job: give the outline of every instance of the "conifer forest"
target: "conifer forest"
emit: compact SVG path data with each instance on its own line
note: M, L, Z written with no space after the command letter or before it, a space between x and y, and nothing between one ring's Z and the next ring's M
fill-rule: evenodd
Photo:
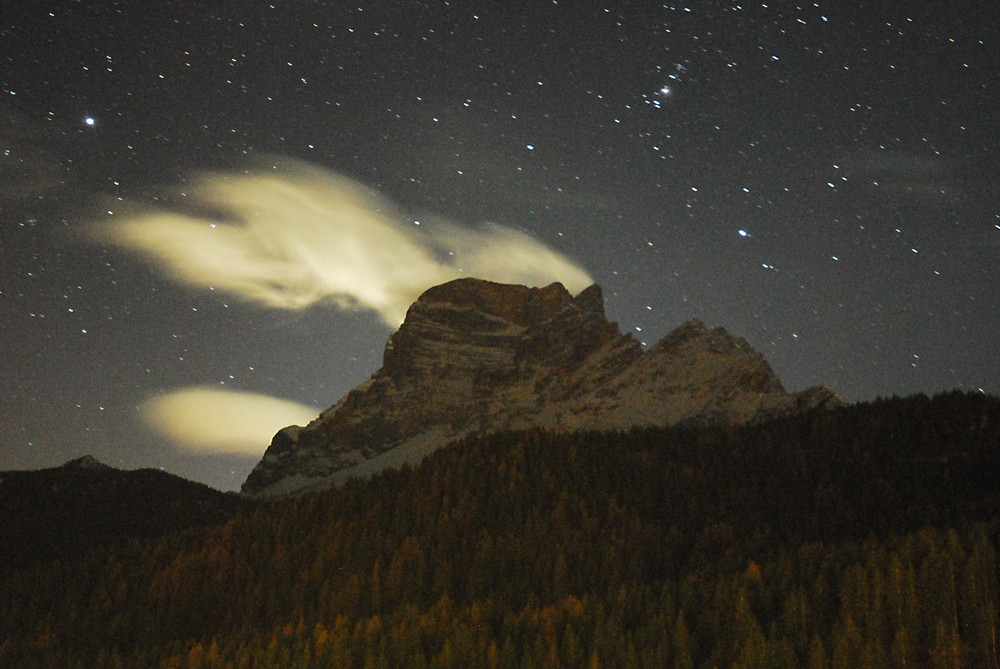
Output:
M748 427L639 429L619 433L526 431L478 436L439 450L421 463L305 496L243 506L221 524L123 540L73 555L0 566L0 666L80 668L452 668L796 668L1000 668L998 548L1000 537L1000 399L957 392L943 395L885 399Z

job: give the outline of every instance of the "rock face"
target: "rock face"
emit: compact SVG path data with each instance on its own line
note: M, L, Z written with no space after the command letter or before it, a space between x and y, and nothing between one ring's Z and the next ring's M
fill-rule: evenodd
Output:
M708 330L699 320L688 321L648 350L605 318L601 289L595 284L574 297L558 282L541 289L473 279L460 279L428 289L409 309L403 325L387 342L382 368L306 427L292 426L279 431L243 486L243 493L264 498L316 489L419 459L450 441L470 433L536 426L555 430L624 429L638 425L739 424L843 404L837 396L823 386L793 394L786 393L767 362L743 340L720 329Z

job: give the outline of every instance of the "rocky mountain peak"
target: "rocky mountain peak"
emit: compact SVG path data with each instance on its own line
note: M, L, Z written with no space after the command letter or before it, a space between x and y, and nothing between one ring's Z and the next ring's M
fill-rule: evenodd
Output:
M764 393L783 393L784 389L766 359L741 337L734 336L721 327L709 329L699 319L690 319L660 340L648 353L649 358L662 368L670 360L677 361L695 373L695 382L707 383L714 379L721 384L727 382L739 382L746 390Z
M738 354L751 352L755 353L750 345L742 338L734 336L721 327L710 329L699 319L690 319L661 339L652 350L662 354L684 355L696 350L703 351L711 350L720 353Z
M575 300L561 283L557 283L541 288L502 284L474 278L461 278L433 287L424 292L411 307L411 312L438 306L447 306L457 310L487 314L520 326L548 320Z
M437 383L442 375L450 377L473 372L485 382L494 382L497 375L506 378L521 376L539 365L552 367L579 359L619 335L617 328L605 318L600 288L594 284L574 298L559 282L540 288L495 283L466 277L428 289L410 308L400 329L390 337L385 349L382 372L394 379Z
M785 392L767 361L743 339L690 319L647 351L605 317L601 289L595 284L574 297L559 283L537 288L464 278L430 288L409 308L404 322L386 343L382 368L307 426L281 429L243 486L244 493L259 496L281 495L327 486L352 476L362 476L420 458L450 441L473 432L539 427L558 430L623 429L640 425L699 424L739 424L841 403L824 387L792 395Z

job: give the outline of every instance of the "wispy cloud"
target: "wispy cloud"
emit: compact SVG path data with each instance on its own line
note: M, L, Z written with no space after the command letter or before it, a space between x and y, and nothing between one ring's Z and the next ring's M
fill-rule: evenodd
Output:
M485 224L474 227L429 221L419 225L388 201L355 182L315 166L285 160L270 168L230 173L210 173L200 176L187 192L184 208L142 211L94 226L93 232L98 240L142 253L173 278L189 285L225 291L236 297L273 308L298 310L323 301L349 309L373 309L392 328L401 322L409 305L428 287L463 275L535 286L561 280L573 293L592 283L585 269L525 233L499 225Z
M52 134L43 124L19 112L17 107L7 95L0 102L0 144L3 148L0 158L0 206L33 200L42 195L57 191L64 187L68 178L67 172L59 167L61 163L53 149Z
M869 183L876 184L888 195L920 201L954 196L962 193L961 176L957 173L958 166L953 160L933 154L919 154L912 151L883 149L879 150L866 149L857 151L844 157L842 161L848 173Z
M317 417L319 412L316 408L263 395L208 387L196 386L161 395L146 401L140 407L141 416L146 423L177 446L188 451L207 452L262 454L275 433L283 427L294 424L305 424Z

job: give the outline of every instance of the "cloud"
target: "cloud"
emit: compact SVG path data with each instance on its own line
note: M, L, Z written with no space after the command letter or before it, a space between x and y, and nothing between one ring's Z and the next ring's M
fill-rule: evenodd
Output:
M65 186L67 179L67 172L59 166L64 162L57 159L49 128L18 112L16 104L4 98L0 103L0 147L4 148L0 156L0 205L32 201L43 195L59 190Z
M961 193L961 179L957 175L957 166L954 161L935 155L926 155L904 150L881 150L863 149L848 155L842 161L848 173L871 183L877 184L887 194L920 201L933 198L952 197Z
M586 271L569 259L522 232L491 223L475 227L428 221L419 225L387 201L352 180L304 163L285 161L269 168L232 173L209 173L201 176L183 199L185 207L141 212L94 226L92 231L96 239L144 254L175 280L197 287L212 288L267 307L296 310L320 303L332 303L346 309L373 309L391 327L399 326L409 305L428 287L463 275L534 286L560 281L573 293L592 283Z
M318 416L319 409L264 395L197 386L161 395L146 401L140 407L141 416L146 423L176 445L186 450L201 452L242 453L256 455L262 454L277 431L286 426L296 424L304 425Z

